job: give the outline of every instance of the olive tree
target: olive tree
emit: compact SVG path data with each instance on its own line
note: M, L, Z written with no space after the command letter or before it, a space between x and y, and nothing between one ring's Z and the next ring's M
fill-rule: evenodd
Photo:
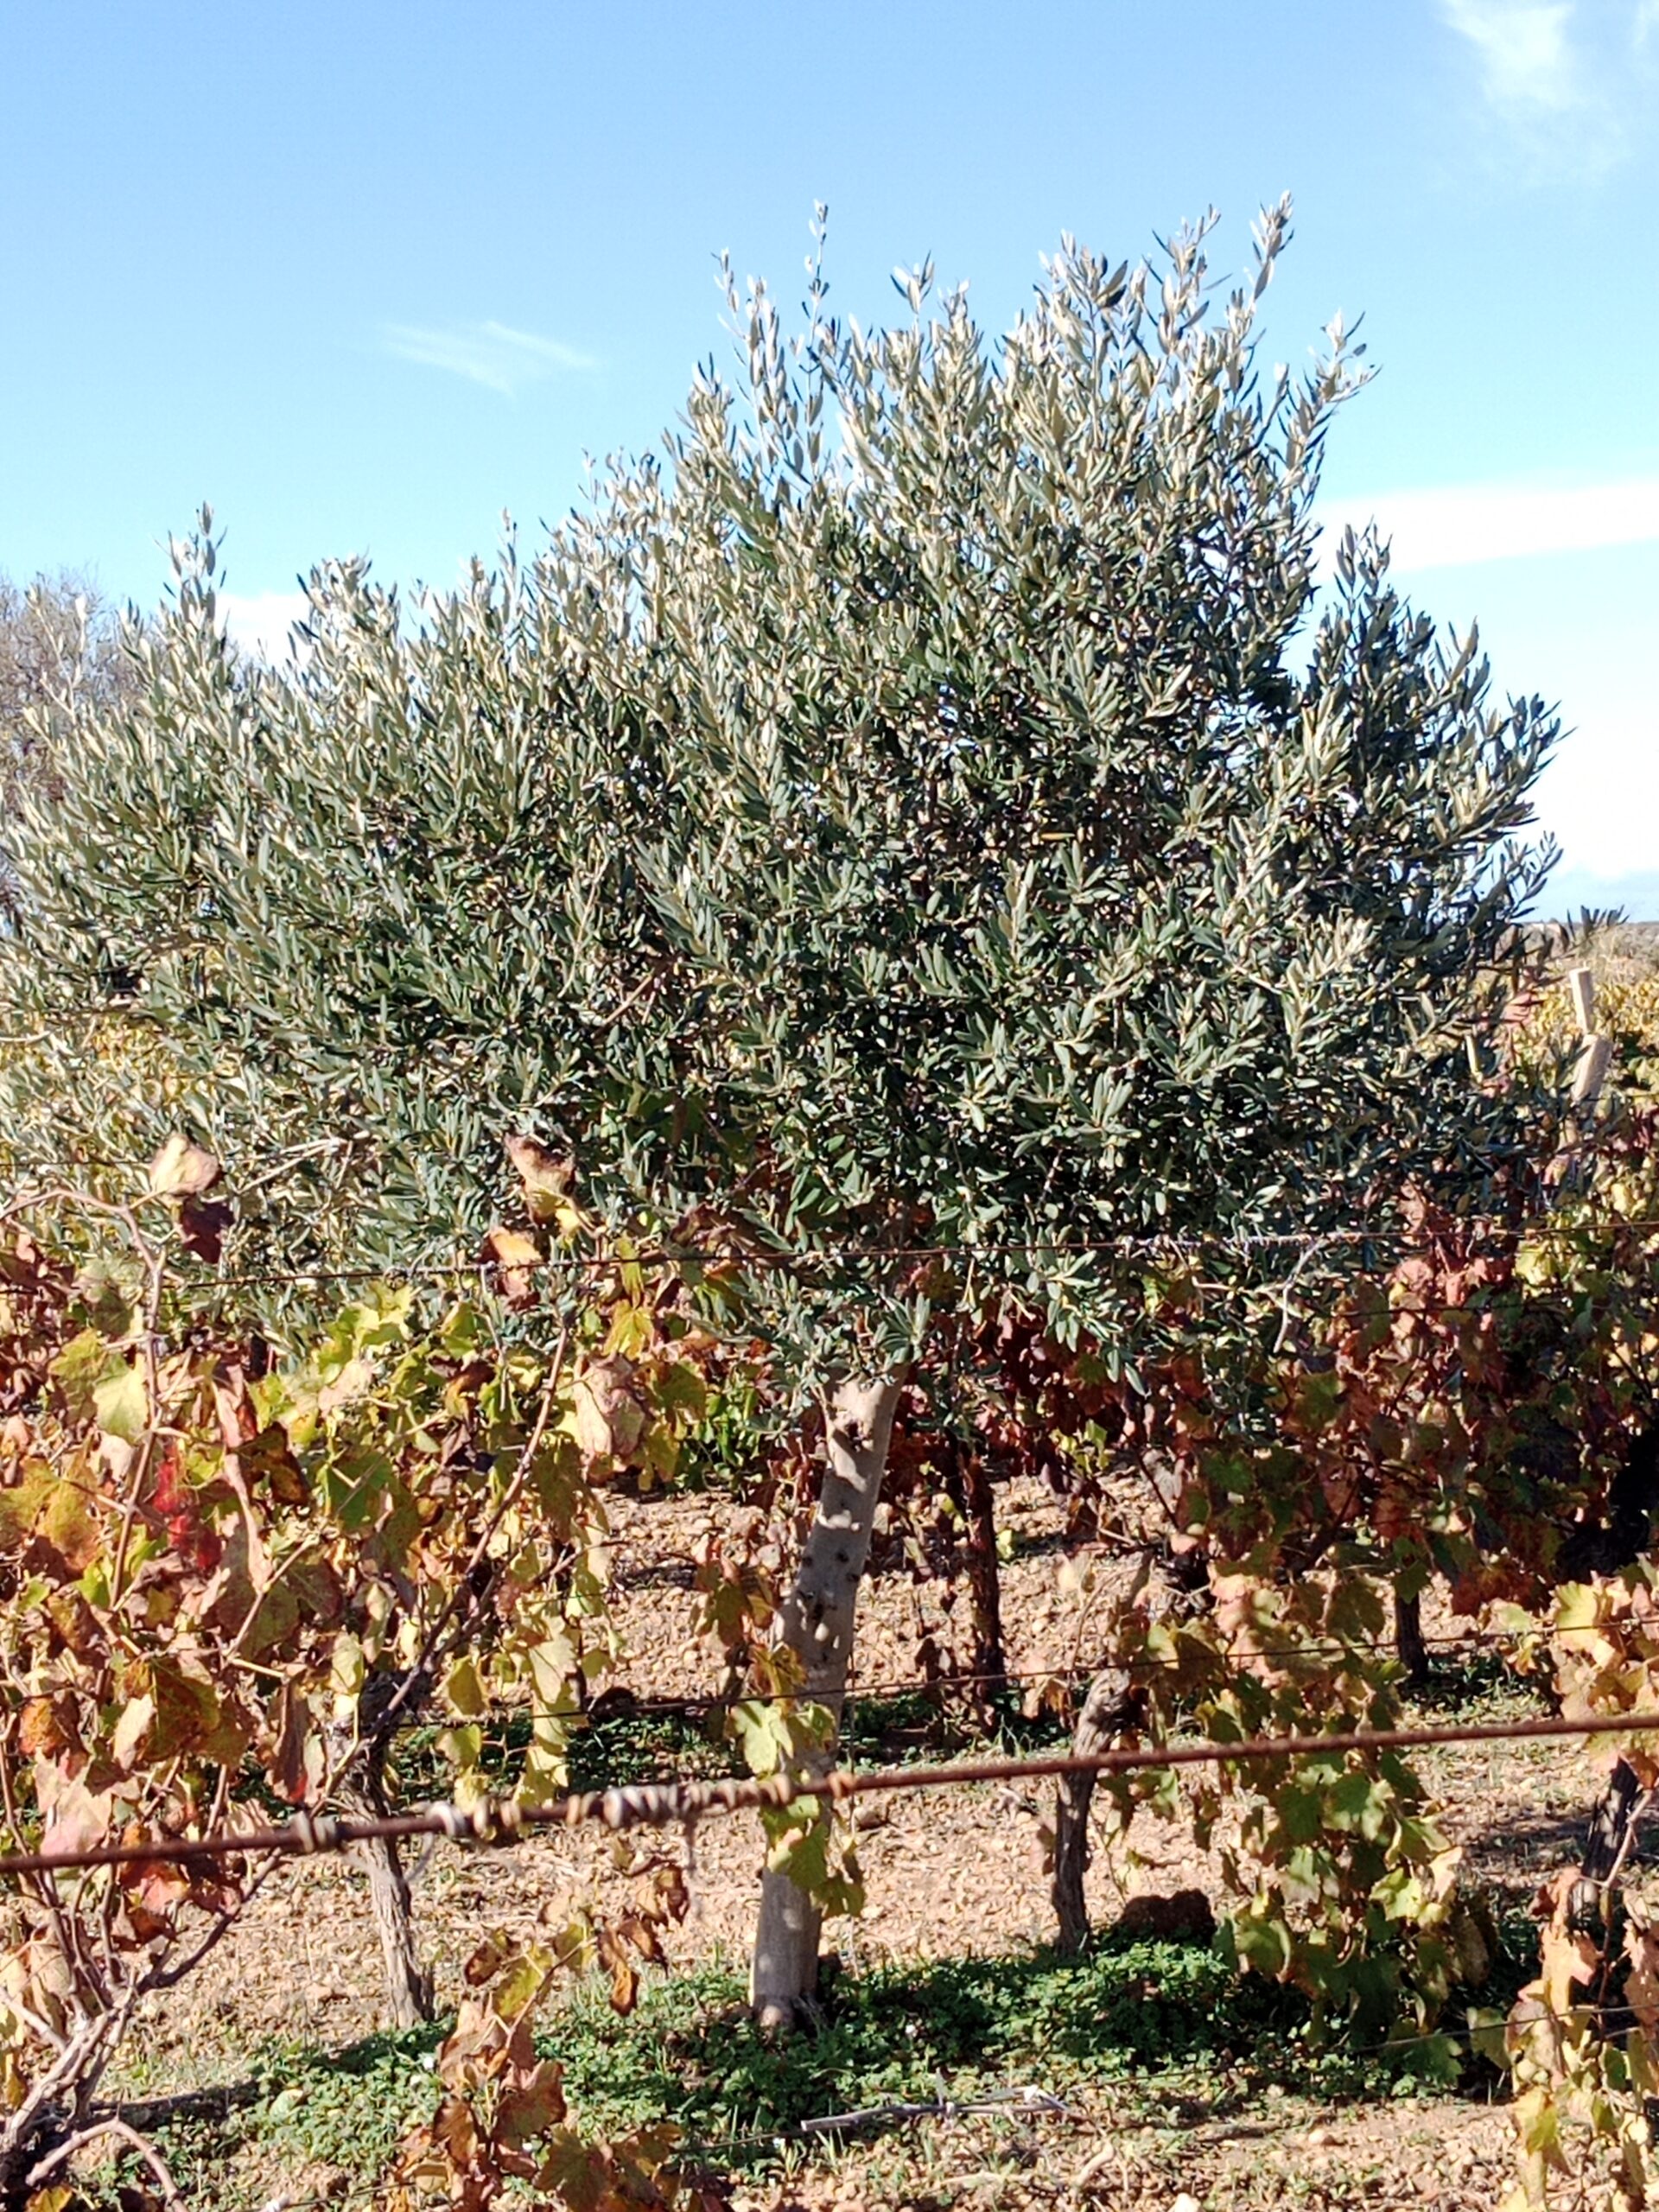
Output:
M1494 704L1475 640L1446 642L1395 595L1377 545L1345 540L1322 599L1313 510L1326 429L1365 373L1340 328L1306 375L1258 372L1255 320L1289 220L1287 205L1263 216L1251 279L1218 295L1199 226L1144 265L1114 267L1067 239L1015 327L994 339L924 270L900 277L906 314L879 333L835 319L816 260L801 330L788 336L766 290L732 291L742 373L698 373L680 427L643 460L613 465L533 562L516 551L408 609L353 563L319 569L295 659L250 668L226 644L208 542L186 553L173 610L135 649L138 695L79 729L61 800L15 835L27 917L3 981L60 1044L12 1084L11 1113L47 1147L92 1138L72 1080L76 1022L114 999L180 1055L203 1141L251 1184L226 1266L419 1265L474 1251L496 1206L503 1133L525 1131L574 1160L586 1202L671 1243L701 1224L748 1255L753 1318L827 1417L823 1496L783 1621L807 1694L838 1713L894 1405L938 1304L1033 1314L1058 1338L1134 1357L1126 1239L1267 1236L1344 1224L1405 1179L1478 1173L1496 1139L1469 1078L1503 961L1548 856L1524 842L1529 791L1557 730L1537 701ZM810 1900L781 1872L766 1876L753 1980L763 2015L785 2018L812 1987L819 1923Z
M85 577L67 571L54 576L41 575L23 587L0 573L0 914L9 912L13 894L5 830L26 792L50 798L58 785L60 753L66 730L75 720L77 693L81 705L105 712L119 700L127 684L128 664L121 650L118 620L108 601Z

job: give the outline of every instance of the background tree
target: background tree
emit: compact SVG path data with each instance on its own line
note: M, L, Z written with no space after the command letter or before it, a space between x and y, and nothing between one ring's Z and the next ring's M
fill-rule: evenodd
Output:
M207 542L186 556L174 609L137 649L137 697L78 719L58 802L29 806L16 840L23 916L0 982L58 1040L10 1080L10 1112L47 1147L93 1136L73 1080L75 1027L114 1001L178 1054L188 1110L250 1201L226 1243L227 1264L423 1263L471 1250L495 1212L503 1131L532 1129L616 1225L744 1255L751 1311L794 1395L824 1399L827 1465L821 1508L783 1618L789 1677L835 1717L845 1688L855 1603L899 1390L937 1313L1017 1311L1122 1374L1157 1325L1139 1239L1260 1240L1382 1219L1405 1183L1466 1198L1504 1157L1512 1098L1470 1084L1504 992L1498 971L1550 855L1518 842L1557 726L1536 701L1493 707L1475 639L1447 645L1395 594L1376 545L1345 542L1328 600L1316 605L1313 503L1326 428L1363 375L1340 328L1308 377L1257 378L1254 321L1289 221L1286 205L1263 217L1251 283L1217 303L1199 228L1175 238L1160 267L1113 268L1068 241L1014 330L991 341L926 270L900 279L911 319L874 336L834 321L815 264L804 332L787 340L766 291L733 299L745 365L741 397L706 371L661 453L614 469L530 569L514 553L409 615L357 565L317 571L304 659L283 671L245 668L225 642ZM762 2012L782 2018L811 1990L818 1922L782 1854L766 1878L753 1981ZM1306 1291L1341 1266L1338 1245L1298 1256Z
M0 574L0 825L10 822L25 790L49 798L56 790L59 744L76 710L67 703L76 693L92 712L108 712L122 697L129 681L116 612L85 576L66 571L54 577L38 576L25 588ZM0 912L10 908L13 881L3 826L0 826Z

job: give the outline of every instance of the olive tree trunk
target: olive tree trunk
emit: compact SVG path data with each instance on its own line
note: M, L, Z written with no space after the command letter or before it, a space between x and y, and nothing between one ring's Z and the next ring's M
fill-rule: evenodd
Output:
M825 1403L826 1465L817 1510L781 1617L779 1643L800 1662L804 1697L829 1709L839 1728L852 1649L857 1593L868 1558L902 1377L891 1375L873 1380L845 1380ZM752 1966L751 1999L760 2024L773 2029L791 2025L815 1993L822 1913L787 1873L764 1872ZM834 1759L834 1738L823 1753L826 1768Z

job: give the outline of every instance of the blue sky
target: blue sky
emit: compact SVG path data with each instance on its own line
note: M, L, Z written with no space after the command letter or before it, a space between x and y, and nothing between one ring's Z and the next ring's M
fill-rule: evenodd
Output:
M236 616L249 635L280 632L297 574L324 556L366 550L383 578L448 583L467 555L494 548L504 508L531 532L580 496L582 454L647 446L676 412L695 361L723 346L711 258L719 249L787 293L800 272L812 201L828 200L835 303L868 321L897 308L887 272L930 254L994 327L1010 321L1064 229L1122 257L1214 202L1224 215L1217 258L1236 265L1260 203L1292 190L1297 236L1269 298L1268 353L1300 363L1334 312L1361 315L1379 376L1338 424L1325 479L1332 518L1380 518L1414 599L1447 622L1479 618L1502 687L1557 699L1574 729L1540 798L1568 856L1551 906L1590 899L1659 918L1659 720L1653 702L1659 601L1659 0L842 0L833 10L667 0L208 7L178 0L17 0L0 88L6 342L0 349L0 570L84 567L115 595L153 602L165 582L164 541L210 499L225 529Z

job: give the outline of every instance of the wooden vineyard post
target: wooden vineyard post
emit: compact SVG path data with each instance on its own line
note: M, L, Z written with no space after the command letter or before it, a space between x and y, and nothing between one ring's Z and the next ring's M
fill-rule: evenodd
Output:
M1614 1044L1611 1035L1595 1030L1595 998L1593 972L1586 966L1570 970L1567 982L1580 1024L1582 1048L1573 1080L1572 1096L1574 1108L1585 1112L1593 1110L1611 1065Z
M1614 1041L1609 1034L1597 1032L1594 1026L1595 996L1593 973L1588 967L1577 967L1568 972L1567 987L1580 1027L1581 1043L1570 1095L1575 1128L1592 1116L1611 1064ZM1567 1184L1577 1172L1580 1147L1575 1141L1564 1146L1555 1160L1558 1184Z

